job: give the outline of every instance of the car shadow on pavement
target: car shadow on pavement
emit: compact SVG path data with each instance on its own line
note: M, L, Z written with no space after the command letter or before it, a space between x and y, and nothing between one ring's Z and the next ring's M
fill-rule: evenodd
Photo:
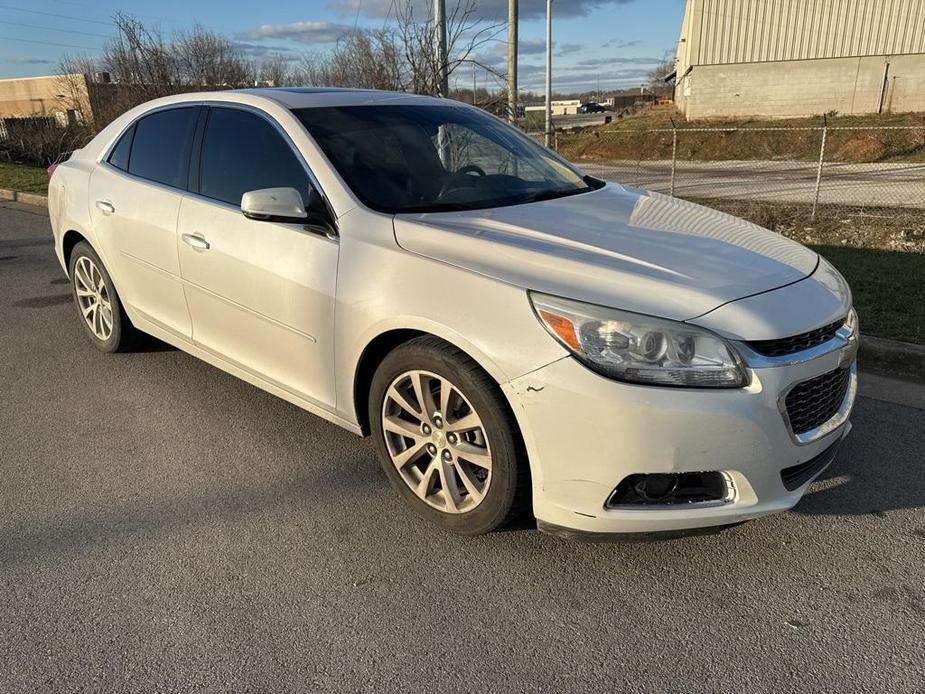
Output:
M292 474L284 474L271 483L258 486L242 484L217 487L205 493L146 500L135 504L116 504L100 502L80 512L48 516L41 520L0 528L0 574L24 566L105 551L111 546L155 544L174 541L177 537L208 536L218 530L223 535L239 535L242 541L258 542L271 541L269 530L296 521L301 533L320 539L344 535L339 529L349 527L355 502L377 495L378 476L362 470L370 460L351 460L330 467L340 473L323 472L319 480L318 470L305 468Z
M137 343L132 346L132 353L145 353L166 352L179 351L176 347L147 334L140 333L138 339Z
M882 516L885 512L925 508L925 457L921 454L925 447L925 412L889 403L861 398L858 402L854 419L855 427L846 440L837 460L812 484L801 502L794 508L795 512L812 515L865 515ZM923 426L907 428L899 434L896 422L910 421L910 412L914 412L913 420L919 420Z

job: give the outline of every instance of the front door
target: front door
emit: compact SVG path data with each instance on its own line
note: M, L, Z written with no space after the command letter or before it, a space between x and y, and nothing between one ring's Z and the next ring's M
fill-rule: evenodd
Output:
M271 121L249 110L226 107L211 108L203 135L198 181L191 182L191 188L200 192L183 198L178 219L180 269L193 326L193 340L197 345L295 394L333 410L334 402L333 354L333 312L339 241L300 225L250 220L239 211L243 192L274 187L294 187L308 200L309 176L301 158Z

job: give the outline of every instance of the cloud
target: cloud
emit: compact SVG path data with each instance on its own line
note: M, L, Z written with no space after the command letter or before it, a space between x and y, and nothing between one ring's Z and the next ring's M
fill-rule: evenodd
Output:
M329 9L344 16L354 17L359 14L371 18L395 17L395 6L407 0L329 0L328 5ZM593 10L607 5L628 4L635 0L554 0L554 17L576 17L586 15ZM477 18L495 21L507 18L508 0L479 0L475 9ZM520 20L538 19L545 16L545 0L520 0L519 4ZM411 0L414 5L414 11L417 16L429 16L430 0ZM447 0L447 12L451 13L455 0ZM464 7L466 0L460 0Z
M615 65L640 65L653 66L661 63L660 59L648 57L629 57L623 58L600 57L598 58L591 58L578 61L573 64L577 67L607 67Z
M300 57L289 47L278 45L269 45L235 41L234 46L242 53L247 56L257 58L262 58L279 56L288 61L296 61Z
M10 58L3 62L14 64L30 65L33 64L52 64L56 62L48 59L36 58Z
M237 34L235 38L247 41L258 41L267 39L290 40L308 44L327 44L334 43L346 34L350 33L355 30L352 25L323 21L299 21L283 24L262 25L252 30Z
M596 87L599 82L602 87L616 87L637 86L646 81L648 71L634 68L613 70L554 70L553 77L553 91L564 92L578 91ZM521 74L520 86L524 89L531 90L542 90L545 85L541 67L537 74Z
M628 41L617 39L612 39L603 44L607 48L623 49L637 46L641 44L642 40L632 40Z
M546 50L546 44L544 39L518 40L518 55L533 55L544 54ZM499 44L499 51L506 55L507 53L507 41Z
M518 45L518 58L523 59L532 56L540 56L545 55L546 49L545 39L520 39ZM508 46L506 40L498 40L494 44L488 55L483 55L480 62L487 63L504 62L506 65ZM554 44L555 55L561 57L578 52L585 47L580 44L572 43Z

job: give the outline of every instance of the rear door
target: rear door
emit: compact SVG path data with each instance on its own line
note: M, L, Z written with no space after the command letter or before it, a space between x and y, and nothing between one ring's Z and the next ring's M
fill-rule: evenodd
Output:
M192 192L182 202L178 223L180 267L193 324L193 339L197 345L287 390L331 409L334 404L333 353L333 311L339 244L336 238L301 225L246 219L240 209L243 192L274 187L292 187L300 192L307 206L311 179L306 165L282 130L268 116L246 108L210 107L190 187Z
M190 155L200 107L189 106L160 110L141 118L124 133L105 161L95 168L90 181L89 206L93 226L122 300L145 318L171 333L187 339L191 337L191 323L180 278L176 225L181 202L187 185Z

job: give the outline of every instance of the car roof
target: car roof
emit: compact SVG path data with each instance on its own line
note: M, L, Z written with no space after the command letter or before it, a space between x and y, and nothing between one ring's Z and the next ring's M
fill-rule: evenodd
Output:
M397 92L349 88L317 87L279 87L277 88L258 88L234 90L221 93L228 94L246 94L272 100L289 109L334 106L395 103L403 103L420 105L435 104L447 104L447 100L426 96Z

